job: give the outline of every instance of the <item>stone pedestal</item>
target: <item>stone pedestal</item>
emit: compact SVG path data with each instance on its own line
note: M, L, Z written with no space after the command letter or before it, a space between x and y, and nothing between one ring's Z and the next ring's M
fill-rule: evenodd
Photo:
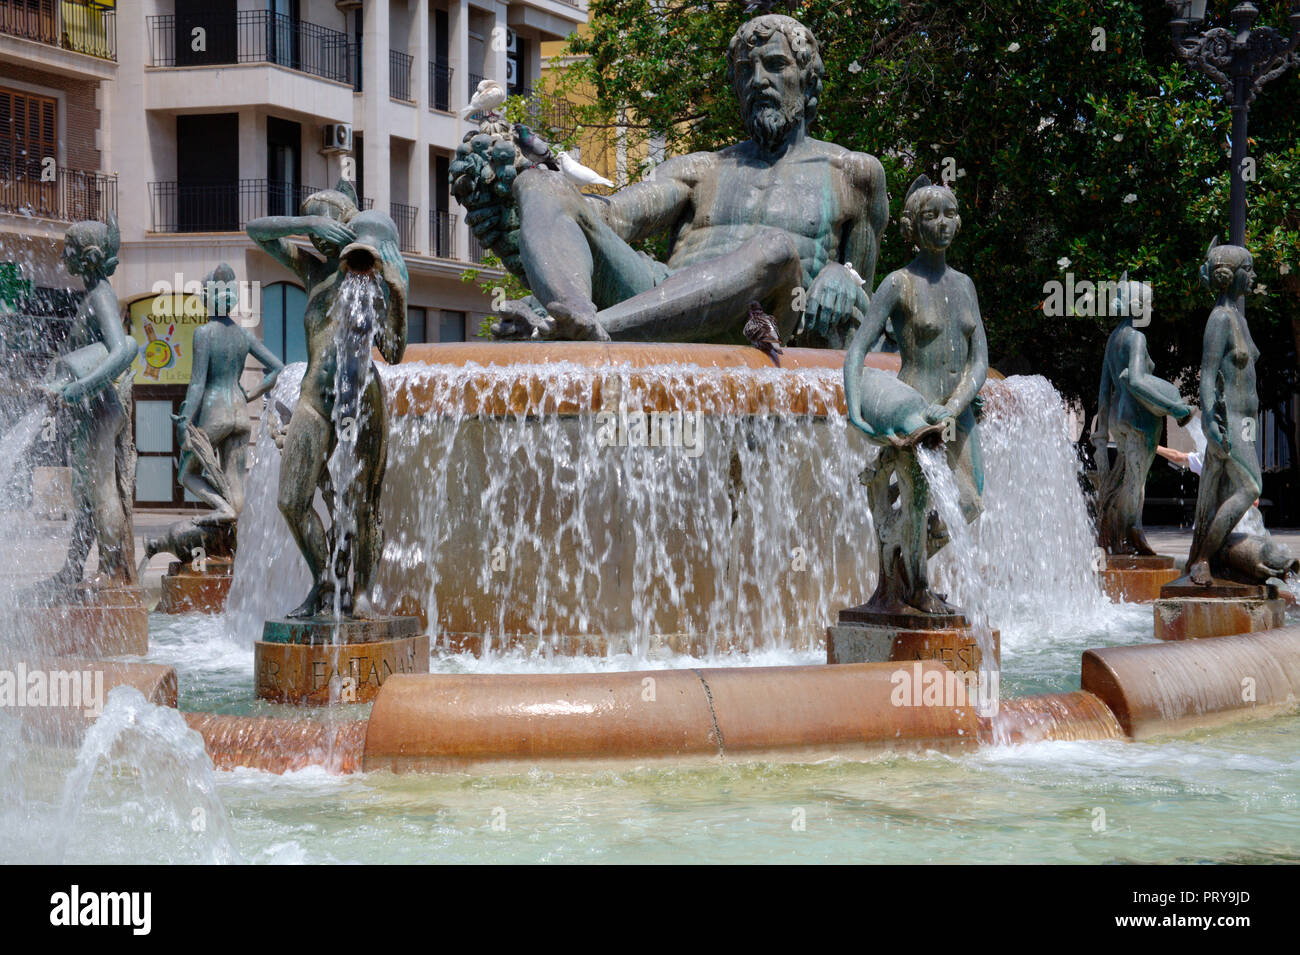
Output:
M929 660L941 661L956 673L979 672L984 661L974 634L964 615L895 614L876 611L863 606L841 610L838 624L827 628L827 664ZM993 629L994 666L1000 666L1000 632Z
M1182 640L1235 635L1279 628L1285 623L1285 603L1279 596L1276 587L1269 585L1248 585L1216 579L1210 587L1199 586L1184 577L1161 588L1159 599L1154 603L1154 631L1157 638L1163 640Z
M144 655L148 650L148 612L144 605L142 592L139 586L98 587L83 583L65 600L47 605L21 606L14 609L14 632L19 635L23 648L43 653L96 658L123 655Z
M158 613L171 614L197 612L215 614L223 612L232 581L232 562L209 559L200 571L191 564L172 562L166 575L161 578L161 598L156 609Z
M1176 567L1174 558L1161 555L1146 556L1130 555L1108 555L1106 567L1100 573L1102 589L1110 599L1117 602L1149 603L1159 599L1161 587L1178 579L1180 573Z
M379 617L338 621L328 618L267 621L262 640L255 643L256 696L274 702L319 705L372 702L385 680L394 673L428 673L429 641L416 617Z

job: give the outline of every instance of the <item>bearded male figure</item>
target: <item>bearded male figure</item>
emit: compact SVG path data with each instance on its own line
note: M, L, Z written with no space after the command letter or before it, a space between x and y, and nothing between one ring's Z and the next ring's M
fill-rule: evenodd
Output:
M889 217L884 169L876 158L810 137L825 74L816 39L804 25L785 15L763 15L741 25L729 44L727 72L751 138L715 153L700 152L667 159L646 180L605 196L583 195L563 174L533 164L520 149L506 176L481 157L499 154L476 136L467 137L450 169L454 194L471 209L466 221L529 286L533 295L504 305L495 337L743 343L750 302L757 302L774 317L782 343L800 331L802 341L840 347L863 315L873 280L880 238ZM670 238L667 261L661 264L633 247L634 243L666 232ZM489 205L493 181L503 204L514 203L510 216Z

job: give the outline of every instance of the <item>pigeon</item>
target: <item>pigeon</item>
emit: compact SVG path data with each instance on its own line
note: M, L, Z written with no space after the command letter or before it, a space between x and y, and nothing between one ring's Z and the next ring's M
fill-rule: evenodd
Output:
M559 170L559 163L550 145L526 126L520 123L515 123L514 128L516 144L527 159L536 164L555 170Z
M745 337L754 347L767 354L778 364L778 356L783 353L779 331L773 317L765 312L757 301L753 301L749 304L748 319L743 330Z
M777 0L740 0L740 2L746 3L744 13L752 15L761 10L765 14L770 14ZM802 0L786 0L785 5L792 15L797 9Z
M495 80L484 79L479 84L469 103L461 112L462 118L467 117L476 112L491 113L506 102L507 96L505 89Z
M560 151L556 156L560 171L570 180L580 185L600 185L612 188L615 184L571 157L565 151Z

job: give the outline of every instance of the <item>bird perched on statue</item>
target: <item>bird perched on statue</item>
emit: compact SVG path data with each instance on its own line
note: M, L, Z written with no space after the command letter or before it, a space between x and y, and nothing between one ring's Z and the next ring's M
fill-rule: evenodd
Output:
M556 151L545 141L524 124L515 123L513 127L515 143L525 158L537 165L558 170L570 180L579 185L600 185L613 188L613 183L588 167L575 160L564 151Z
M479 84L468 105L463 109L461 114L463 118L477 112L491 113L506 102L507 94L505 90L496 80L484 79Z
M749 306L748 319L743 330L746 339L756 348L769 355L775 363L783 352L779 330L773 317L764 311L758 301L752 301Z
M524 124L516 123L513 126L516 144L527 159L535 164L559 171L559 163L551 146Z

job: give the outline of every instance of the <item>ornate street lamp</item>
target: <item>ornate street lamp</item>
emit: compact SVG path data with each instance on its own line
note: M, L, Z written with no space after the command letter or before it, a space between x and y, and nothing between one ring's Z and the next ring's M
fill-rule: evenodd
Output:
M1261 86L1285 73L1287 69L1300 63L1300 56L1295 52L1300 44L1300 0L1293 0L1288 18L1292 35L1288 38L1272 26L1255 27L1260 12L1252 2L1239 2L1229 13L1231 29L1218 27L1195 33L1206 16L1207 0L1165 0L1176 11L1171 26L1175 48L1178 56L1223 86L1232 111L1231 208L1230 241L1235 245L1245 246L1246 200L1245 189L1247 162L1249 107Z

